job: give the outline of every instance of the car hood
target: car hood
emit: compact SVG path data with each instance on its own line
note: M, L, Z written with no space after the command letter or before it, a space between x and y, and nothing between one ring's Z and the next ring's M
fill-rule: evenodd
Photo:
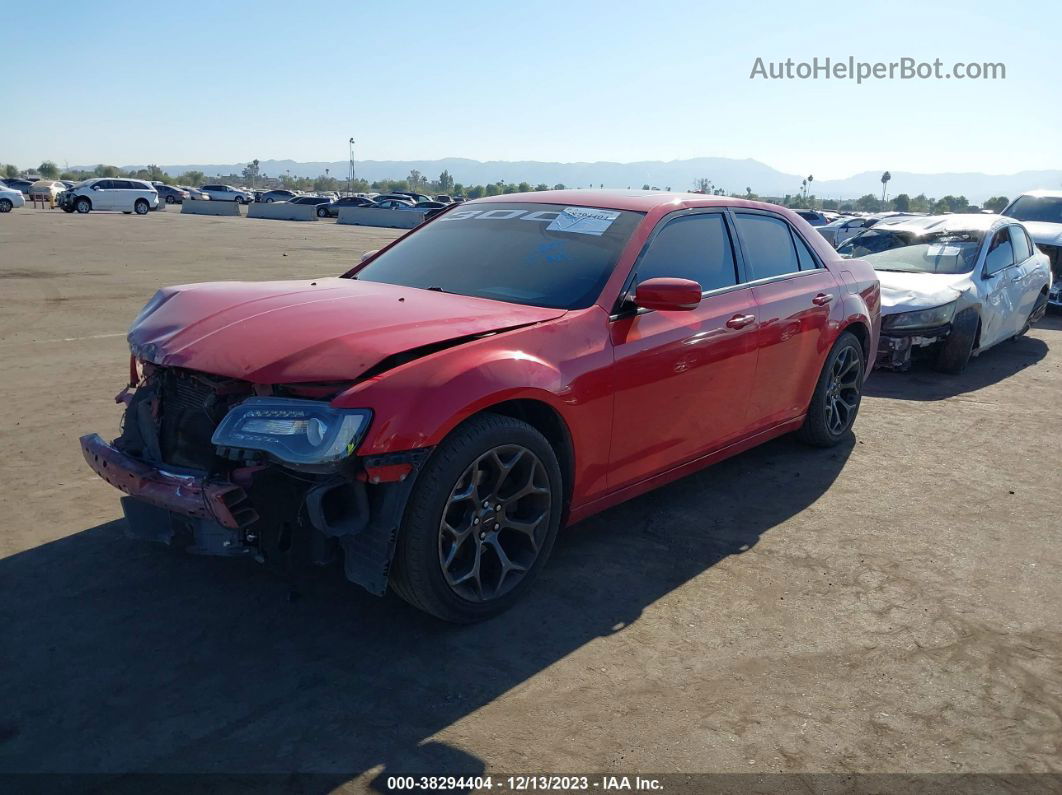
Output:
M1039 244L1054 245L1062 245L1062 224L1047 222L1021 222L1027 230L1035 243Z
M876 271L881 287L881 310L883 315L936 307L952 302L969 289L969 274L906 273L890 271Z
M128 335L131 351L141 359L163 366L181 367L262 384L351 381L389 356L489 333L552 320L565 314L565 310L533 307L372 282L330 277L313 280L266 282L215 282L164 288L157 292L137 317Z

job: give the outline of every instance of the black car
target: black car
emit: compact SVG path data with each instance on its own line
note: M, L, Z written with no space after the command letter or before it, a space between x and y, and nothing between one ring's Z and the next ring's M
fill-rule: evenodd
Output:
M182 204L184 200L189 199L190 195L187 191L162 183L153 182L152 185L158 193L161 200L168 204Z
M428 201L432 201L431 197L424 194L413 191L393 191L385 196L388 198L393 197L404 197L409 199L415 204L419 202ZM384 197L377 197L378 199Z
M338 217L338 211L345 207L370 207L374 206L374 202L364 197L352 196L344 197L325 205L321 205L318 210L318 217Z
M290 204L309 205L318 205L317 214L318 217L329 217L329 212L327 206L333 202L332 197L316 196L299 196L288 201Z
M21 191L24 195L29 196L29 189L34 181L20 178L5 178L1 181L9 188Z
M274 189L266 191L259 196L259 192L255 191L255 200L267 203L283 201L289 201L298 195L293 191L285 189Z
M442 209L448 207L448 203L441 202L433 200L429 200L425 201L420 201L413 205L417 208L426 209Z

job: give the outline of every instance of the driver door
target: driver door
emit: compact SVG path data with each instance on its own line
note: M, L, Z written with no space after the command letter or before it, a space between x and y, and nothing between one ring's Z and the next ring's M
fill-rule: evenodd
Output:
M633 295L634 285L655 277L674 277L696 280L703 288L701 303L689 311L660 311L626 308L611 319L611 338L614 349L613 380L615 387L612 439L608 481L610 490L630 485L729 444L747 433L747 413L757 357L757 329L755 300L751 289L740 285L735 260L733 231L724 211L684 211L661 220L635 266L627 293Z

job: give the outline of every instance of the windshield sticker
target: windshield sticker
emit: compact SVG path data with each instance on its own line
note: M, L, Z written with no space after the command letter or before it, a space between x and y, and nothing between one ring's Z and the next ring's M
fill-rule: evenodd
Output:
M930 244L927 249L927 256L935 257L940 256L952 257L960 255L962 251L961 247L938 244Z
M583 234L598 236L602 235L620 215L620 211L613 211L579 207L566 207L560 213L545 229L549 231Z

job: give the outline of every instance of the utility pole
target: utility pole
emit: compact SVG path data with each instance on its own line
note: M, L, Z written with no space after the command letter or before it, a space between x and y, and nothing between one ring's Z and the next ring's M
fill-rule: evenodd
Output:
M348 186L348 194L352 194L352 185L354 177L354 162L353 147L355 143L355 139L351 136L349 139L349 163Z

